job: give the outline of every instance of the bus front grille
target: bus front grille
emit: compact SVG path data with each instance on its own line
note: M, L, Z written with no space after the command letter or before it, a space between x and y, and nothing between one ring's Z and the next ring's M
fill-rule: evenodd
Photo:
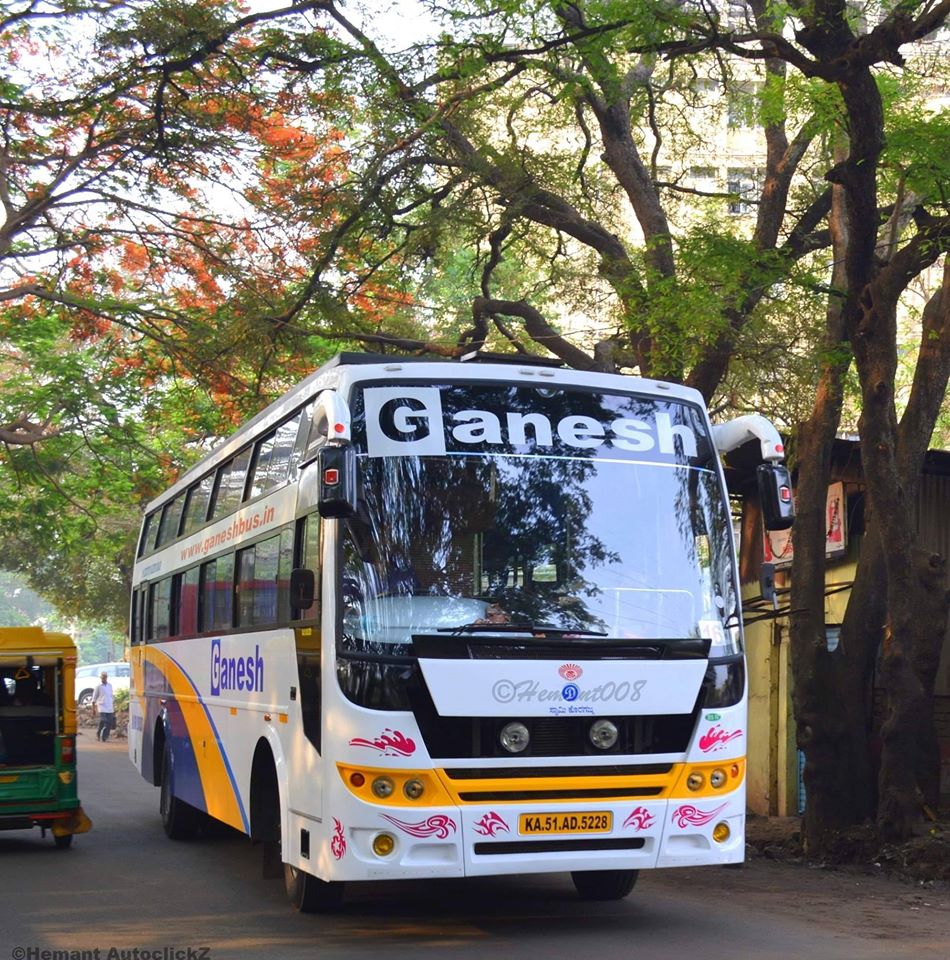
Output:
M447 768L437 771L441 781L455 802L461 804L487 803L550 802L597 799L622 801L636 799L655 799L667 796L680 772L672 763L601 767Z
M578 839L562 839L519 841L484 842L476 843L473 848L475 855L535 854L549 852L566 852L643 849L645 842L644 838Z
M465 717L444 717L426 709L424 703L416 703L414 711L430 757L442 759L508 758L515 762L525 757L603 757L606 761L612 756L626 756L685 753L695 727L696 713L676 715L609 717L618 727L618 738L614 747L606 751L595 748L590 740L590 726L595 717L509 717L505 718ZM499 736L502 728L513 719L519 719L529 730L529 746L515 758L502 747Z

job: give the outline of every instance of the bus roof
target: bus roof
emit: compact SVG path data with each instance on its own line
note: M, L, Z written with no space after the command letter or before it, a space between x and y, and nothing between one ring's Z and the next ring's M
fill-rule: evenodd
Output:
M699 391L677 384L632 376L568 368L558 359L511 354L499 354L476 351L459 358L398 356L363 352L340 352L216 445L208 454L182 474L176 482L147 504L146 513L152 512L190 486L197 478L241 449L254 437L277 425L283 417L291 413L325 389L337 387L344 377L346 368L377 366L390 377L397 373L406 374L404 366L430 367L437 377L474 375L474 380L489 377L518 380L535 368L546 370L543 376L555 376L557 380L587 386L602 385L606 388L664 396L704 405Z
M49 632L40 627L31 626L29 627L0 627L0 659L12 656L20 657L30 654L48 655L58 653L64 656L76 656L76 648L73 639L65 633Z

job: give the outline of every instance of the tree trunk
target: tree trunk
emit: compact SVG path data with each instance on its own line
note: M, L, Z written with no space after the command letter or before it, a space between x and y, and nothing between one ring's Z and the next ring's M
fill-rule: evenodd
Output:
M805 754L804 780L807 796L803 833L808 856L821 857L827 852L838 832L873 814L873 778L867 743L866 702L866 667L860 646L842 642L834 653L827 650L824 612L826 519L826 493L831 473L831 454L843 404L844 378L850 363L840 297L830 299L827 314L826 352L812 414L798 429L795 450L797 473L797 503L791 585L790 644L794 685L793 698L798 744ZM836 256L831 285L838 291L846 285L843 266L847 240L842 187L835 186L829 220Z

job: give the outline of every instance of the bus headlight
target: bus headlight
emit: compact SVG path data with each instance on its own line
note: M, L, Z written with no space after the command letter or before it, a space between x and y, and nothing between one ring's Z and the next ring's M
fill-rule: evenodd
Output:
M686 782L687 788L692 791L696 791L701 790L705 782L705 777L700 771L694 771L689 774Z
M374 795L381 799L385 799L391 796L394 790L394 782L389 776L380 776L375 778L372 782L371 788Z
M606 719L602 719L593 723L589 729L589 738L594 747L603 750L607 750L613 747L616 743L618 739L619 733L617 726L611 721Z
M710 784L713 788L718 789L722 787L726 782L727 778L724 770L717 768L710 773Z
M499 740L503 748L510 753L521 753L527 748L530 740L530 734L528 728L521 722L515 721L507 724L500 730Z

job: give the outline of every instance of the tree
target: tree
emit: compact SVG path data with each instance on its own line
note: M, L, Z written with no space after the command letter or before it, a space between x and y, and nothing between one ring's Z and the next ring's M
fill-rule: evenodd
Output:
M252 32L262 18L241 13L236 3L134 3L109 6L30 2L6 5L0 19L0 56L7 66L0 90L0 362L0 442L2 543L6 556L65 611L123 623L140 508L212 443L332 352L327 340L288 329L273 318L304 271L307 245L335 222L332 198L345 164L339 133L321 121L319 93L273 88L257 72Z
M692 383L709 398L725 385L750 330L760 331L768 294L802 281L804 258L833 242L841 260L829 302L820 391L800 448L805 507L795 593L808 599L795 622L796 705L811 797L806 827L812 849L819 852L832 830L873 810L866 749L857 749L857 766L839 762L865 731L861 687L869 673L878 633L854 606L848 625L861 636L856 659L839 677L823 669L822 570L819 515L851 356L860 382L863 461L881 559L870 549L854 597L865 596L873 583L885 583L890 630L882 674L888 697L878 817L884 835L906 836L915 817L917 772L914 746L927 696L914 660L931 658L927 638L943 636L946 606L934 601L926 624L914 616L928 595L915 560L912 494L946 387L946 296L937 293L927 313L914 390L899 429L895 399L898 300L910 281L942 256L949 245L945 160L950 139L944 118L897 106L897 95L913 94L914 70L889 78L881 65L904 66L901 47L924 39L947 20L947 2L906 3L892 9L867 6L870 29L861 28L844 0L781 7L753 0L739 23L711 4L657 6L609 3L457 3L429 62L386 52L331 2L317 5L338 30L320 37L291 29L272 59L339 92L360 75L374 125L362 158L364 206L353 224L372 217L407 263L426 251L440 223L465 224L485 243L481 288L473 300L473 323L456 342L456 352L486 343L490 328L523 350L522 334L577 367L609 369L619 365ZM705 221L693 232L671 228L675 183L664 182L659 167L690 134L674 122L671 105L689 104L689 81L708 73L711 52L762 65L764 89L760 109L768 152L754 230L749 238ZM567 261L579 259L588 297L609 297L617 327L587 351L559 333L534 302L491 295L491 275L504 256L550 262L549 282L562 289L582 282ZM637 225L643 245L624 230L620 202ZM431 343L392 337L393 345L433 349ZM716 266L713 298L705 297L709 262ZM834 156L835 130L843 132L843 150ZM505 134L496 134L493 119L504 118ZM318 290L323 278L315 273L308 288ZM414 215L427 208L425 230ZM838 205L825 229L835 190Z
M861 389L861 425L872 515L877 519L884 573L869 558L862 576L886 578L891 630L884 672L891 706L882 768L882 826L906 834L913 807L905 748L926 673L924 636L913 633L912 604L939 606L909 571L916 569L907 491L912 488L946 386L942 340L948 298L935 298L917 368L918 383L899 429L895 399L897 301L907 284L946 252L948 124L927 113L912 68L889 76L882 68L902 65L901 47L921 40L946 21L950 0L912 0L893 8L867 8L872 27L864 31L844 0L790 6L752 0L741 15L704 1L660 5L616 0L461 0L442 16L442 33L403 49L375 40L334 0L314 0L250 16L227 4L143 2L95 13L109 23L97 36L106 66L82 90L94 95L59 103L48 121L45 104L14 88L8 105L50 123L84 102L85 142L103 110L110 119L136 96L134 147L116 161L153 200L147 212L174 235L145 259L139 246L126 252L139 297L122 285L121 309L107 288L116 278L101 270L75 288L19 284L13 298L40 297L89 323L106 319L159 345L151 369L199 377L208 363L217 374L256 384L255 401L266 393L277 358L302 345L348 339L385 349L451 355L498 343L520 353L541 348L582 369L633 370L690 383L716 404L742 405L750 383L767 401L771 383L820 382L813 416L803 431L802 486L809 491L797 544L814 568L795 568L812 618L796 620L797 712L808 763L810 818L805 822L815 850L826 836L817 820L819 810L834 827L848 822L869 806L848 803L834 759L849 749L861 709L827 716L828 704L843 690L854 704L855 679L868 669L867 645L852 677L840 684L817 680L820 606L817 505L852 353ZM227 171L203 158L231 156L236 144L252 147L262 186L243 189L242 201L293 242L282 243L265 278L235 252L239 236L216 217L164 219L164 197ZM731 93L736 113L756 118L766 144L760 192L749 197L741 181L722 189L691 186L690 158L712 148L693 119L713 82ZM446 289L444 264L460 270L471 314L464 323L420 320L422 295L458 302L456 287ZM262 359L250 372L233 348L245 331ZM51 197L46 178L23 186L15 211L30 211L32 189ZM571 313L598 317L598 329L566 333ZM109 259L95 243L101 233L119 241L108 216L83 250ZM98 170L93 192L114 167L83 156L75 168ZM745 229L728 209L754 208L754 226ZM219 92L247 104L237 123ZM294 124L262 123L293 104ZM26 413L9 421L45 425ZM187 295L161 284L180 279Z

